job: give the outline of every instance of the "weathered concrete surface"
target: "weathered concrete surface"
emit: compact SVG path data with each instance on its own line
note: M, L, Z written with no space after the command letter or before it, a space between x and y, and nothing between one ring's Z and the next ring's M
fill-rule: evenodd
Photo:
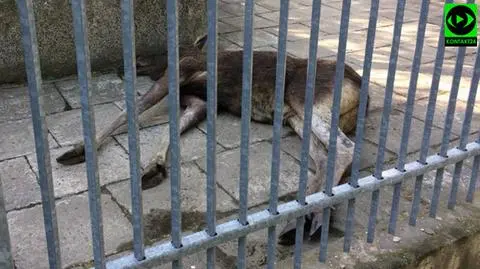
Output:
M205 214L207 206L206 195L206 176L195 164L190 163L182 166L181 177L181 191L182 225L182 230L187 232L198 231L205 229ZM143 196L144 230L146 243L149 245L169 237L171 231L170 227L171 223L170 181L168 177L159 185L153 188L143 191ZM110 192L118 204L131 219L132 212L130 190L130 181L124 181L107 186L108 191ZM232 197L220 187L216 187L217 203L217 218L224 218L235 213L238 206ZM131 238L125 241L117 250L131 249Z
M7 160L0 162L0 173L4 192L5 206L7 211L11 210L15 208L20 208L28 206L32 204L38 203L41 201L40 190L35 174L31 170L27 161L24 157L20 157L13 159Z
M28 90L25 86L24 88L10 88L0 89L0 122L17 120L31 117L31 111L30 102L28 94ZM45 114L49 114L66 110L67 104L62 98L53 83L48 84L44 84L42 89L43 109Z
M0 123L0 160L16 157L35 152L35 144L33 134L33 128L31 118L22 120ZM50 134L48 134L48 139L49 147L53 148L59 146Z
M269 192L271 161L271 144L267 142L261 142L250 146L249 153L250 157L249 180L249 184L248 188L249 192L249 207L256 206L265 203L270 199ZM239 200L238 180L240 176L240 150L236 149L219 154L217 158L217 170L218 184L222 186L229 194ZM298 189L298 182L292 178L299 178L299 165L292 157L282 152L280 158L281 162L279 183L281 187L279 189L279 197L292 193ZM195 161L201 168L206 171L206 158Z
M34 1L34 10L42 75L47 78L65 76L76 73L72 13L70 2L59 0L50 0L46 1ZM104 1L87 1L86 6L89 44L92 68L94 70L103 70L113 67L117 67L122 61L121 16L119 1L108 0ZM17 8L14 1L0 1L0 58L0 83L23 81L25 76L24 62L19 19ZM136 32L135 37L137 54L166 52L166 1L161 1L135 1L134 6ZM204 31L206 24L205 2L193 0L178 1L179 43L185 45L189 45Z
M56 201L57 216L61 251L62 255L62 265L66 267L89 261L92 254L92 245L88 199L87 193L77 195ZM8 215L14 257L17 269L48 268L47 250L45 240L44 226L42 214L42 205L20 211L12 211ZM120 243L127 240L132 237L132 230L130 224L123 214L119 207L112 201L108 195L102 195L101 198L103 213L103 225L106 254L113 254Z
M72 110L47 116L46 121L52 134L61 146L68 146L83 140L82 122L81 115L81 109L74 109ZM116 118L121 111L118 107L111 103L107 104L92 106L97 130L104 128Z
M62 197L66 195L78 193L86 191L88 187L85 163L72 166L65 166L56 162L56 158L69 148L51 149L51 159L53 182L55 197ZM100 149L98 153L98 167L100 183L102 185L128 178L129 177L128 156L118 144L114 143L110 143L109 145ZM27 156L29 162L32 166L32 168L38 175L38 168L35 154L31 154Z

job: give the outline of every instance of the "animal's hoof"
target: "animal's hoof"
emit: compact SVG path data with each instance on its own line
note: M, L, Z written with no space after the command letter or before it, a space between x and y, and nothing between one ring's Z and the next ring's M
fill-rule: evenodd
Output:
M294 219L289 221L280 233L278 239L278 244L286 246L290 246L295 244L296 232L296 219ZM308 220L310 219L306 217L305 219L304 226L304 231L309 231L311 223L312 222Z
M144 173L142 177L142 190L146 190L154 187L159 185L166 177L167 179L167 171L164 164L153 163L144 169Z
M321 223L322 222L318 223L318 214L312 213L311 215L305 216L304 229L304 237L302 240L306 239L310 240L314 240L318 239L321 233ZM278 243L281 245L290 246L295 244L296 236L296 220L291 220L284 228L279 235L278 239Z
M69 150L58 157L56 159L57 162L64 165L73 165L81 163L85 161L84 147L80 147L74 147L73 149Z

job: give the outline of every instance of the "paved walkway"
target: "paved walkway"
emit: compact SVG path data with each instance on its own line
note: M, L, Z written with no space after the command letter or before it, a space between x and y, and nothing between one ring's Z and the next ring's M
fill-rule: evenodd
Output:
M18 269L47 268L42 214L27 89L5 85L0 91L0 171L5 193L15 261ZM108 256L130 249L132 236L127 134L123 131L114 136L98 155L104 219L105 247ZM81 268L90 264L91 250L90 220L88 210L87 184L84 164L65 167L53 161L52 166L58 217L63 266L70 268ZM370 92L372 99L366 129L366 136L360 164L366 176L371 171L375 159L392 37L396 1L381 1L372 70ZM79 95L79 88L75 76L57 81L45 81L44 96L52 160L82 137ZM199 231L203 226L206 203L204 195L199 195L198 186L205 185L205 169L206 127L202 124L181 138L182 172L182 224L186 232ZM217 213L220 221L235 218L238 196L240 120L228 115L218 115L217 157L218 163ZM407 1L403 27L386 151L387 168L391 168L398 151L414 49L421 1ZM408 148L408 161L415 161L420 148L429 89L442 15L441 1L431 1L410 140ZM368 254L391 250L403 245L395 244L385 231L390 209L391 189L383 192L378 219L379 244L365 245L364 234L370 202L368 194L357 203L357 232L352 253L358 253L349 258L333 259L341 250L342 235L332 235L328 267L339 268L356 259L367 261L373 257ZM251 166L249 192L249 204L254 210L265 207L269 197L270 164L272 128L267 125L251 123ZM170 222L169 179L160 185L144 192L145 234L148 243L168 239ZM93 99L97 126L105 126L123 109L124 97L122 80L114 74L94 75ZM369 0L352 0L346 62L362 73L370 4ZM308 53L311 7L311 0L291 0L288 39L288 51L291 56L306 57ZM276 49L277 43L280 0L257 0L255 8L255 49ZM221 46L227 49L241 49L243 36L243 0L221 0L219 24ZM281 153L280 194L283 198L296 191L299 168L300 139L289 129L285 127ZM319 57L335 60L342 1L335 0L322 2L319 47ZM452 76L456 58L454 49L447 48L431 139L432 149L437 149L441 141ZM154 111L154 121L142 118L140 135L142 160L147 159L153 152L156 137L167 134L168 130L165 102ZM451 147L455 146L460 134L473 67L475 48L467 48L451 137ZM419 226L415 228L399 223L399 233L406 237L430 236L420 232L420 227L436 227L442 220L422 219L429 205L434 172L426 176ZM265 262L265 230L248 236L249 268L261 267ZM219 269L232 265L236 255L236 243L227 243L218 247ZM399 221L404 222L409 212L412 195L412 184L404 184ZM480 102L477 101L472 122L470 141L477 137L480 127ZM320 268L314 259L319 247L315 244L306 244L305 256L311 268ZM204 252L184 259L185 266L205 267ZM278 247L279 265L288 266L293 248ZM461 191L465 188L471 169L471 160L466 162L462 172ZM144 93L153 82L142 76L138 80L140 93ZM446 193L454 167L446 167L444 193ZM446 222L461 213L440 213ZM341 229L343 224L332 225Z

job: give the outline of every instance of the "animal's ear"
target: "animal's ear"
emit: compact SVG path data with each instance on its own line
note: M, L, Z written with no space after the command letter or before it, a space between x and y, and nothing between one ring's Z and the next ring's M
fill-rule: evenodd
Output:
M195 45L193 46L199 50L202 50L207 40L207 34L202 34L204 35L199 36L195 41L193 45Z

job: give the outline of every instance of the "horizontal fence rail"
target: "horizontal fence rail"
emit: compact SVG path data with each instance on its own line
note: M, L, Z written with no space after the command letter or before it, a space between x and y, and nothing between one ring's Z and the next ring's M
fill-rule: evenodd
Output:
M351 173L348 183L335 186L335 175L342 95L351 9L351 0L343 0L340 22L332 105L325 171L325 186L321 186L322 191L311 194L307 192L312 133L319 42L322 26L320 22L321 0L312 0L311 23L306 74L305 78L304 114L301 139L300 168L296 200L283 203L279 203L281 142L284 117L289 17L290 0L281 0L276 58L274 106L271 161L270 195L267 209L250 214L248 200L250 153L250 125L252 113L255 1L246 0L244 7L244 35L242 77L240 163L240 175L238 181L239 203L238 219L219 224L216 217L217 179L216 137L218 70L218 0L207 0L206 93L206 183L204 187L206 198L205 230L182 237L181 175L180 137L186 121L180 113L181 88L186 78L180 67L182 62L179 54L178 21L178 4L176 0L166 0L168 65L167 72L170 164L169 168L171 207L170 242L149 246L145 245L143 216L142 173L140 162L139 115L146 109L137 101L134 0L121 0L121 20L125 97L125 109L117 121L127 124L133 240L133 252L110 260L106 260L97 154L98 148L105 138L104 131L97 137L93 107L86 4L84 0L72 0L71 4L78 80L80 90L83 149L85 155L94 268L148 268L171 262L173 268L183 268L183 257L205 250L207 268L215 268L217 245L234 240L238 240L237 268L247 268L247 235L267 228L267 269L276 268L277 225L287 221L295 221L294 268L301 268L305 220L305 216L322 209L322 224L318 261L327 261L328 235L332 207L348 201L343 252L350 252L353 238L356 200L362 193L371 193L371 199L366 242L373 243L381 188L393 185L392 200L388 232L395 235L402 183L414 179L414 191L408 223L415 227L419 212L424 175L431 170L436 172L429 217L436 217L445 167L454 164L453 180L448 195L448 209L455 209L462 168L466 160L473 159L471 178L468 184L466 202L473 203L480 167L480 131L475 141L468 141L480 77L480 53L478 46L460 138L457 146L449 149L456 104L466 52L465 46L458 48L439 154L429 154L435 110L445 53L443 23L439 35L419 157L417 161L407 163L407 153L427 24L430 0L422 0L402 129L402 136L395 168L384 170L387 140L402 29L404 22L406 0L398 0L395 14L381 121L375 167L372 175L360 178L360 157L363 145L368 104L368 94L380 0L371 0L370 12L363 65ZM42 82L32 0L16 0L20 21L37 162L49 268L62 268L60 247L47 128L42 97ZM0 268L14 268L2 185L0 180Z

